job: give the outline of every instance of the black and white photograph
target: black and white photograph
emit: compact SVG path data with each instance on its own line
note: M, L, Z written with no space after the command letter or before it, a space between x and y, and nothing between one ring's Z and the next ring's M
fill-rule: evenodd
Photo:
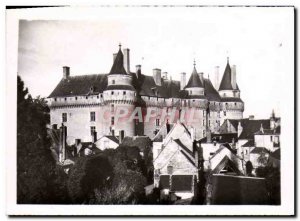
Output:
M249 215L294 215L294 147L294 14L294 6L277 7L211 6L149 6L46 7L15 9L7 9L6 35L7 45L7 90L6 99L13 101L6 110L13 122L7 123L9 144L7 152L9 172L7 176L7 214L12 215L150 215L158 216Z

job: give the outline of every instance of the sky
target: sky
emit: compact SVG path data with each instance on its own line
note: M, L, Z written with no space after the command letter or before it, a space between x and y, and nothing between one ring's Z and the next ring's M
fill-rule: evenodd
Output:
M220 81L223 74L228 56L231 65L236 65L237 73L237 82L241 91L241 97L245 104L244 118L254 114L256 118L265 118L270 116L273 108L279 115L286 95L285 80L293 78L293 9L273 7L263 8L251 7L130 7L98 7L90 10L72 9L65 11L55 10L40 19L20 20L19 25L18 60L18 73L24 81L30 92L34 97L40 95L46 98L62 78L62 66L70 66L72 75L77 75L109 72L113 61L113 53L117 52L119 43L125 48L130 48L130 59L131 71L135 71L135 65L141 64L143 74L152 75L152 69L157 68L167 72L172 79L179 80L181 72L186 72L188 79L192 71L195 58L197 71L202 72L214 82L214 66L220 66Z

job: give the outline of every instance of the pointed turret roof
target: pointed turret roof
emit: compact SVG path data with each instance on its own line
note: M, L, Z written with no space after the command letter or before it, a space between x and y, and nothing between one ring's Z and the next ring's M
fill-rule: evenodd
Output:
M200 79L195 66L195 62L194 65L193 71L189 80L186 86L184 87L187 88L198 87L202 87L203 89L203 85Z
M124 68L123 58L123 54L121 50L121 47L120 47L113 64L111 69L109 75L116 74L120 74L127 75L127 73L125 69Z
M227 63L224 73L222 80L219 87L219 91L222 90L233 90L232 84L231 81L231 68L229 63L229 59L227 57Z

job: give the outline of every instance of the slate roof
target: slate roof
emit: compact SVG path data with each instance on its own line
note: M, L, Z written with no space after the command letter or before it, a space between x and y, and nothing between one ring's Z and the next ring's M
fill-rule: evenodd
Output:
M108 135L104 136L116 143L119 143L119 141L117 137L110 135Z
M127 75L127 73L124 67L123 54L120 48L117 54L111 69L109 73L109 75L116 74L118 74Z
M236 141L237 141L237 133L228 133L216 134L212 133L211 136L211 140L214 141L215 141L222 144L227 143L232 143L233 139ZM204 143L208 142L207 141L207 137L205 137L201 139L200 138L199 142Z
M244 101L240 98L236 97L222 97L221 100L223 102L242 102Z
M106 90L128 90L135 91L134 87L133 87L129 85L111 85L107 86Z
M219 88L219 92L221 90L234 90L231 83L231 68L229 64L229 63L228 61L224 72L223 77L220 84ZM237 86L237 90L239 90L238 85Z
M92 74L92 75L70 76L66 79L62 79L53 91L49 96L49 98L54 97L64 97L73 96L88 95L91 91L91 87L93 87L93 93L102 93L103 91L107 86L107 75L103 74Z
M211 82L210 79L204 79L204 88L205 96L209 99L207 100L214 101L220 101L220 96L218 92L214 87Z
M184 87L186 88L201 87L203 88L203 85L200 79L196 69L194 65L194 68L189 80L186 86Z
M273 129L267 129L263 128L263 132L262 130L257 131L255 134L256 135L275 135L280 133L275 133L278 132L278 129L276 132L276 129L271 130Z
M250 139L254 140L254 133L255 133L260 130L261 124L264 126L262 127L267 129L270 128L270 120L266 119L258 120L251 120L248 118L244 118L246 119L239 119L241 120L234 119L230 119L228 120L233 126L236 130L237 132L239 122L241 122L241 126L243 127L242 133L240 134L239 139Z
M134 137L125 137L122 142L121 145L124 146L137 147L141 150L139 151L144 151L146 149L150 149L152 146L152 142L150 138L146 136L136 136Z
M264 152L265 153L269 152L268 151L266 148L262 147L256 147L250 152L253 154L259 154Z
M193 177L193 175L172 175L171 178L171 191L181 191L185 192L188 191L192 191Z
M254 147L254 140L249 140L244 144L243 143L242 147Z
M279 149L275 150L275 151L270 153L270 156L278 160L282 159L281 158L280 149Z

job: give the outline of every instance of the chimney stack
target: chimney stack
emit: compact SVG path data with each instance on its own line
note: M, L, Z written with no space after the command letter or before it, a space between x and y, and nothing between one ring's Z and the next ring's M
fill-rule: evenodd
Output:
M161 69L156 69L158 68L154 69L153 70L153 77L156 85L161 86Z
M67 66L63 66L63 79L67 79L70 75L70 67Z
M168 79L168 72L163 72L163 79L166 80Z
M201 73L198 73L200 79L203 85L204 81L204 75L203 77L204 73L203 72L199 72Z
M141 65L136 65L136 76L138 79L141 74Z
M184 72L181 73L180 89L181 90L183 90L186 85L186 73Z
M215 66L215 85L214 86L217 91L219 88L219 66Z
M232 65L231 70L231 82L233 89L237 89L236 80L236 65Z
M124 67L127 73L129 74L130 72L130 58L129 53L130 49L126 48L128 49L123 49L124 58L123 63L124 63Z
M249 115L249 120L254 120L254 115Z
M118 53L113 53L113 63L115 61L117 54Z

